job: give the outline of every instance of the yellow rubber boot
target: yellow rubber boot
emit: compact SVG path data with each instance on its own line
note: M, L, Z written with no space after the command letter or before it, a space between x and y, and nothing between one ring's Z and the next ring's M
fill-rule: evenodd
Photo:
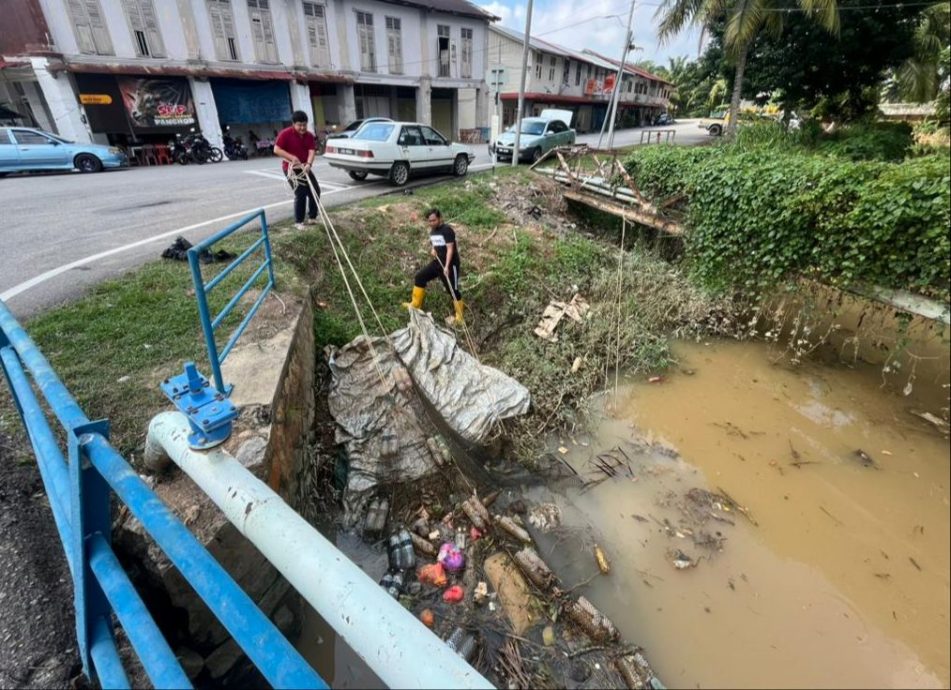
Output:
M452 325L456 326L460 326L464 324L464 312L465 304L463 300L459 300L454 302L455 313L455 317L452 321Z
M422 309L425 296L425 288L422 288L414 286L413 288L411 302L402 303L404 307L408 308Z

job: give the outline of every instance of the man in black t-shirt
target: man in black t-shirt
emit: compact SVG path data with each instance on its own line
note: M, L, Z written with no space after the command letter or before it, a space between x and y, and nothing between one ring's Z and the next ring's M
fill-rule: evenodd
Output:
M464 305L459 285L460 273L460 258L454 230L447 224L443 223L441 213L438 209L434 208L427 211L426 216L430 231L431 255L433 259L430 263L416 273L411 302L403 304L409 308L422 309L427 283L439 277L452 298L454 307L454 326L463 323Z

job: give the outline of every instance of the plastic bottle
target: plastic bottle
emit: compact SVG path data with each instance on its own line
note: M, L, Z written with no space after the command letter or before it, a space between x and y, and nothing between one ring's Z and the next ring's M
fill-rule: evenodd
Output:
M387 541L387 552L390 571L396 571L400 569L399 537L397 533L392 533Z
M416 557L412 539L409 533L405 528L401 528L398 533L399 544L400 570L410 570L416 567Z
M393 598L398 599L402 591L403 581L402 575L399 573L392 574L394 573L386 572L379 583Z
M465 660L469 661L475 652L476 642L473 636L460 627L456 627L446 642L447 646L454 651Z

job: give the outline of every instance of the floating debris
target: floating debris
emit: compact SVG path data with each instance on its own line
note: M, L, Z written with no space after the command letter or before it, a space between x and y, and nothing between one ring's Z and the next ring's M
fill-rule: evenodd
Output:
M544 503L534 506L529 512L528 521L531 525L544 532L548 531L561 525L561 511L559 507L552 503Z
M680 570L696 567L698 562L682 551L678 549L668 551L668 554L674 567Z
M604 551L598 544L595 544L594 549L594 554L596 562L601 573L606 575L610 573L610 564Z

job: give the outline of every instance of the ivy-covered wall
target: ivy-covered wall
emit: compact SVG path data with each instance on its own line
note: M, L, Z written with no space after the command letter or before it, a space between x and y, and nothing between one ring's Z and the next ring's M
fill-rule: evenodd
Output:
M686 198L686 257L691 273L708 287L718 291L736 289L755 294L766 292L789 279L805 275L833 285L846 286L861 283L908 290L946 300L951 292L951 166L946 152L897 162L855 161L792 148L714 146L701 148L661 146L638 148L624 164L644 193L658 201L680 194Z

